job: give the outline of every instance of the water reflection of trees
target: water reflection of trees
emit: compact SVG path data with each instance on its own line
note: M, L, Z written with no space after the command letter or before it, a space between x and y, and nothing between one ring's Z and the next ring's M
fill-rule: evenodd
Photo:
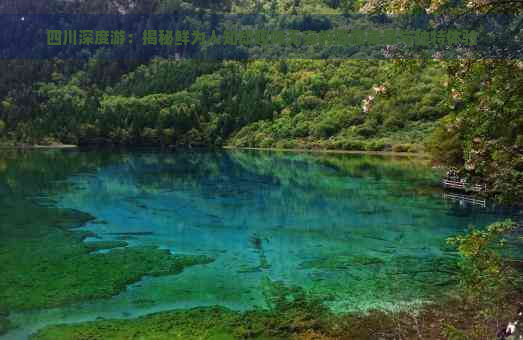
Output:
M346 219L348 212L361 215L359 219L366 223L377 223L391 212L391 203L398 207L412 203L413 195L404 195L409 189L433 181L434 174L423 162L372 156L261 152L249 151L218 151L188 150L165 153L140 151L114 156L111 162L97 174L96 192L113 193L136 193L136 197L166 193L173 199L172 209L182 206L201 210L202 214L222 216L227 224L242 223L248 218L262 218L287 224L290 219L314 226L331 221L334 225Z
M73 174L82 172L85 173L94 171L98 168L103 167L112 162L116 162L120 159L122 155L117 153L103 152L83 152L68 150L24 150L4 149L0 155L0 198L15 197L26 198L30 196L34 196L41 192L71 190L71 184L63 181Z
M183 150L170 153L144 150L131 152L119 151L74 151L70 150L34 151L10 150L0 155L0 181L1 199L16 196L24 200L44 191L48 195L78 192L86 198L96 193L115 196L119 193L129 196L134 192L138 198L161 193L169 193L182 202L188 198L179 193L190 193L190 201L185 203L210 215L223 216L223 210L228 210L227 218L238 223L254 213L265 218L288 223L290 218L311 225L318 223L318 214L335 224L346 219L348 212L358 215L362 223L378 223L391 213L391 205L400 210L414 201L411 190L434 181L435 175L423 161L398 158L358 155L289 153L247 151L223 151ZM87 184L90 190L77 190L77 185ZM73 175L79 175L80 182L67 180ZM429 218L429 214L423 213L423 218ZM215 198L214 204L208 203Z
M56 182L78 173L90 173L106 166L116 165L121 174L137 178L140 185L152 188L164 185L185 183L195 185L208 184L205 179L229 181L233 179L249 179L266 183L278 183L282 185L296 185L309 188L313 186L324 186L326 179L330 180L338 178L370 178L377 180L384 178L393 178L403 180L417 180L430 178L430 173L422 163L406 160L357 155L296 154L267 152L237 151L226 152L220 151L183 151L172 153L163 153L143 151L134 152L112 151L88 151L54 150L43 151L29 150L2 150L0 157L0 180L3 190L10 190L10 194L27 192L32 193L39 189L48 190L57 186Z

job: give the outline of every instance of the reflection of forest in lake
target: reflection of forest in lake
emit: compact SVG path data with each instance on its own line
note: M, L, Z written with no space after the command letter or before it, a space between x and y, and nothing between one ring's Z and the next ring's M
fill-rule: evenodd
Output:
M289 153L246 151L178 151L171 153L147 151L69 151L9 152L0 157L0 199L7 209L1 212L4 220L12 223L1 223L4 241L15 232L9 229L20 216L50 216L73 209L95 217L81 229L98 235L86 241L127 241L130 247L155 246L170 250L174 254L206 255L216 259L212 263L189 268L181 274L145 279L108 301L97 300L81 307L67 309L67 315L87 315L91 313L125 313L132 315L170 308L220 304L237 309L267 306L266 280L283 281L286 285L303 287L309 294L319 297L337 312L428 299L434 293L441 293L452 283L453 253L445 244L445 238L463 230L470 224L483 225L508 215L500 211L450 205L441 200L437 185L438 176L424 160L361 155ZM74 214L63 223L74 224ZM33 221L25 217L24 226ZM57 318L52 312L47 318Z

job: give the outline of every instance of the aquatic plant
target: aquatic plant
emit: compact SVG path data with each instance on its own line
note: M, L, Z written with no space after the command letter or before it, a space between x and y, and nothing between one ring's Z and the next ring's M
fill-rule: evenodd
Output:
M143 247L120 249L115 249L107 253L91 253L93 247L82 243L83 234L58 230L50 230L44 242L40 239L21 239L6 245L7 252L0 255L3 265L3 274L0 280L0 298L10 309L19 310L54 307L97 298L108 298L125 289L128 284L135 282L146 275L158 276L178 273L188 266L213 262L211 258L204 256L172 256L168 250L163 250L153 247Z
M266 277L263 281L262 287L270 304L269 309L259 309L243 312L232 311L226 308L216 306L212 307L203 307L185 310L176 310L154 314L130 320L105 320L68 325L59 325L47 327L33 335L32 339L36 340L77 339L85 338L92 339L119 339L140 337L158 339L181 339L185 340L200 339L226 340L231 339L289 339L300 334L304 334L316 331L320 334L327 332L324 316L328 315L327 309L323 305L320 300L311 296L300 287L290 287L281 282L275 282Z

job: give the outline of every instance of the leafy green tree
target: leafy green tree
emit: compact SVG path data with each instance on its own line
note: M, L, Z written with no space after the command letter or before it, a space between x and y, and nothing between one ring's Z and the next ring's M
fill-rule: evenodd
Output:
M482 229L473 228L466 234L449 238L447 243L456 247L459 253L459 269L458 276L462 299L466 308L473 308L480 325L488 320L499 320L505 311L505 303L510 295L514 293L521 281L515 269L510 266L506 260L506 250L507 238L511 236L512 231L516 228L516 224L509 220L492 224ZM455 327L451 327L454 334L462 334ZM465 336L461 338L471 338Z
M82 123L87 120L89 114L88 93L77 84L71 82L66 84L46 83L39 84L38 93L44 100L40 107L41 116L37 121L39 133L45 135L52 135L64 141L74 139L71 135L76 135L78 126Z

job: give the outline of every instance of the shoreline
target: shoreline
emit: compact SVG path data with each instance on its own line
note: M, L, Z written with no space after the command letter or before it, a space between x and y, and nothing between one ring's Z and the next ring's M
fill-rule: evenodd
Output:
M422 158L431 158L428 154L423 152L421 153L404 152L384 151L376 151L354 150L342 150L320 149L313 149L291 148L273 148L251 147L224 146L221 148L228 150L246 150L269 151L292 152L322 153L331 154L349 154L370 155L393 156L413 157Z
M230 150L247 150L266 151L289 152L316 153L331 154L345 154L368 155L390 156L411 157L429 159L430 155L424 152L417 153L409 152L381 151L355 150L344 150L322 149L292 148L274 148L252 147L239 147L228 145L220 147L217 149ZM61 149L81 149L82 147L78 145L70 144L37 145L0 145L0 149L25 149L32 150ZM127 149L140 148L142 146L128 146ZM201 149L213 149L210 147L204 147ZM176 149L185 149L185 147L180 147Z
M1 145L0 143L0 149L75 149L80 147L78 145L68 144L64 144L42 145Z

